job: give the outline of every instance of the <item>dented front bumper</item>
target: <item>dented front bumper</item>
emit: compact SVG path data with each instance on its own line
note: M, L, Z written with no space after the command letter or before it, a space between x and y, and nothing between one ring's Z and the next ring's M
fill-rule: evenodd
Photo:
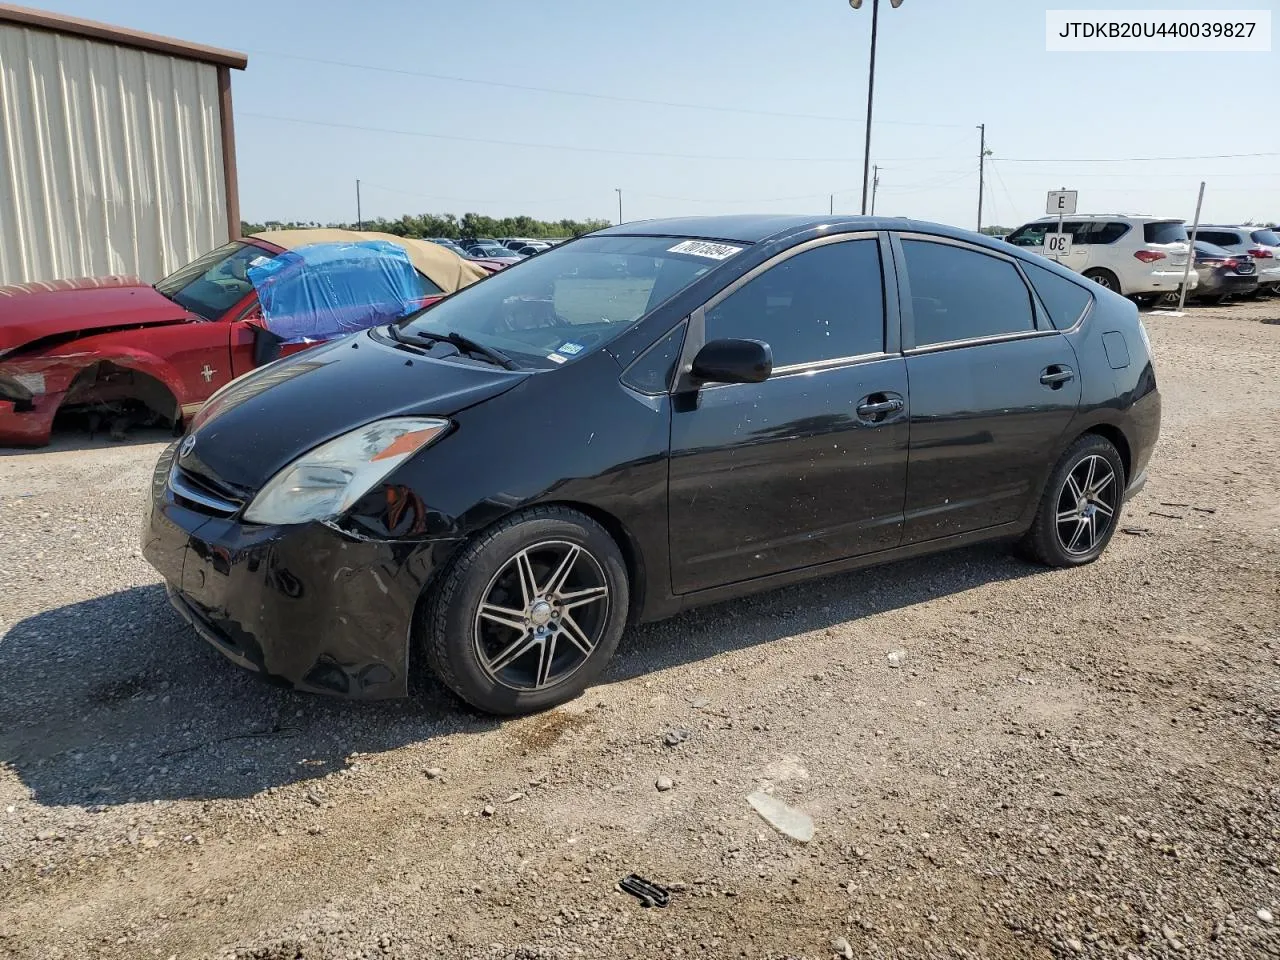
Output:
M159 466L143 534L143 554L165 579L171 603L204 639L238 665L301 690L360 699L398 698L408 694L409 649L415 607L427 582L458 541L442 540L409 543L356 539L320 522L288 527L264 527L206 515L177 500L164 481L167 469Z

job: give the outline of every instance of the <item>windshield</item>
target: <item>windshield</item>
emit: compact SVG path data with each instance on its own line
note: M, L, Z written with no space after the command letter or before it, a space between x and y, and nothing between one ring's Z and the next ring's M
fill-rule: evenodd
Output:
M231 242L205 254L154 285L157 291L190 311L207 320L216 320L254 289L246 271L251 267L260 266L275 258L276 253L260 246L241 242Z
M744 246L662 237L588 237L520 263L458 293L399 324L405 336L442 336L454 331L507 355L522 366L549 369L592 352L624 331L643 316L736 253Z

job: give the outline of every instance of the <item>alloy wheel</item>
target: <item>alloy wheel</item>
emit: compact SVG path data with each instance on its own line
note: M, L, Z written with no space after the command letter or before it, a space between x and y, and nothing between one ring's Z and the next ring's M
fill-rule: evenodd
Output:
M1119 489L1116 472L1106 457L1094 454L1083 458L1068 474L1060 491L1056 507L1056 525L1059 542L1068 555L1080 556L1089 554L1103 541L1115 519L1118 505Z
M514 690L537 691L563 681L586 663L604 633L608 620L610 593L601 563L583 546L565 541L546 541L520 550L499 569L484 591L474 622L475 651L481 668L495 681Z

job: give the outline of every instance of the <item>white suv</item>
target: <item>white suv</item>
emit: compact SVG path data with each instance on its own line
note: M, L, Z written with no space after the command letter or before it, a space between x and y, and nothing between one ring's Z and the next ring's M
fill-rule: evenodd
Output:
M1110 215L1076 215L1063 219L1062 232L1072 234L1071 253L1059 259L1061 264L1122 295L1145 298L1178 292L1184 278L1189 250L1188 234L1183 220L1142 216ZM1016 229L1006 237L1006 242L1044 255L1044 235L1058 231L1058 217L1045 217ZM1193 268L1186 279L1189 292L1198 285L1198 274Z

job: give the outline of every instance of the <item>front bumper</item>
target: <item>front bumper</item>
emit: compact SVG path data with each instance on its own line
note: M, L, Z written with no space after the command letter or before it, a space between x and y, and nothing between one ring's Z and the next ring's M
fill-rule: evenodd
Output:
M380 699L407 696L410 640L415 605L430 577L458 541L393 542L356 539L320 522L282 528L255 526L198 512L174 497L167 485L169 451L160 463L143 532L143 554L165 579L171 603L204 639L238 665L300 690L361 699Z

